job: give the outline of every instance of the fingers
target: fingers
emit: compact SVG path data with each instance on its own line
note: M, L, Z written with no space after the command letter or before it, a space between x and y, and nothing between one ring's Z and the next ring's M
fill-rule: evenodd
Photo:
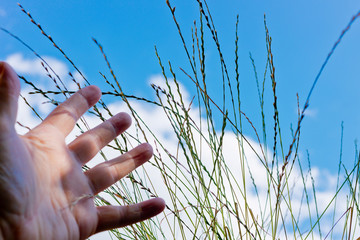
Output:
M100 99L101 93L98 87L94 86L89 86L80 90L74 94L68 99L60 105L55 108L46 119L42 122L41 126L47 127L51 126L63 133L66 136L71 132L75 125L78 119L92 106Z
M18 99L20 92L20 83L16 73L8 64L4 62L0 62L0 118L1 116L0 125L1 131L5 131L9 129L14 129L14 125L16 120L17 110Z
M163 199L159 198L148 200L137 204L126 206L103 206L97 208L98 212L98 225L95 233L116 228L122 227L142 221L152 217L158 214L163 211L165 207L165 203Z
M125 113L119 113L108 120L104 122L95 128L88 131L77 138L69 144L69 148L75 155L82 165L84 164L93 158L99 151L120 134L124 132L131 124L131 119L129 115Z
M100 192L115 183L142 164L149 160L152 156L153 151L149 144L142 144L128 152L113 160L102 163L87 171L85 173L89 180L90 186L92 189L94 195Z

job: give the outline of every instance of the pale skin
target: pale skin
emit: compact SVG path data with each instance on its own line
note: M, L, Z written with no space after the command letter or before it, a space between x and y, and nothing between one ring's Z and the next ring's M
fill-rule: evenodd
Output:
M59 106L39 125L23 136L18 135L15 130L17 107L20 89L20 85L17 75L8 64L0 61L0 240L5 239L85 239L95 233L132 224L152 217L163 211L165 204L162 199L156 198L132 205L122 206L109 206L95 207L94 202L94 196L113 184L150 159L152 155L151 145L143 144L118 157L98 165L87 171L82 171L82 166L92 159L101 149L130 126L131 120L127 114L123 113L118 114L95 128L84 133L69 144L65 144L65 137L71 132L79 118L100 99L101 93L97 87L89 86L80 90Z

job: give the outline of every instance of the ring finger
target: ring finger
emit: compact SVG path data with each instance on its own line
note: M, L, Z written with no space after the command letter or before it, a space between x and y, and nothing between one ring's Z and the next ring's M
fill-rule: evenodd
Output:
M147 161L151 158L153 153L152 148L149 144L145 143L145 144L140 145L128 152L112 160L105 162L101 163L93 168L85 172L85 175L89 178L90 187L92 188L93 194L97 194L118 181L132 171Z

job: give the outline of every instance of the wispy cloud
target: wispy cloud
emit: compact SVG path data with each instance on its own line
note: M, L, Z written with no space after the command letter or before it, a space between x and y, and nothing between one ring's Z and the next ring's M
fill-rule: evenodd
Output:
M7 15L7 13L4 9L0 8L0 17L6 17Z
M306 118L316 118L318 115L318 109L314 108L307 108L305 112L305 114L304 112ZM298 109L296 109L298 108L294 109L294 113L298 114Z
M316 109L308 108L310 109L306 109L305 114L306 117L315 118L316 118L318 114L318 110Z

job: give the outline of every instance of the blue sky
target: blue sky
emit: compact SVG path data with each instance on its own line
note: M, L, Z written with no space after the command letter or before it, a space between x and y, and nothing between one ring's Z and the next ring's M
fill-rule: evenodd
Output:
M276 70L278 105L285 151L287 151L290 140L290 123L295 125L297 120L296 93L300 96L301 107L322 64L333 45L354 14L360 10L360 2L353 0L336 1L332 0L275 1L207 0L217 29L221 46L231 79L234 80L234 49L236 17L239 13L239 58L242 106L244 111L261 132L259 105L253 70L249 56L250 51L256 63L259 76L263 75L266 59L264 20L265 12L269 30L273 40L272 45ZM110 76L103 58L91 38L95 38L103 45L112 66L126 93L156 99L149 83L150 79L157 79L161 72L154 50L156 44L163 62L171 61L176 74L191 98L195 93L194 84L178 69L181 68L190 73L190 68L170 12L164 0L155 1L147 0L132 1L128 0L99 1L91 0L62 1L29 0L20 2L53 38L85 74L91 83L99 86L105 91L110 90L103 82L98 72L100 71ZM360 113L358 109L359 104L360 74L360 19L357 20L342 40L322 74L310 100L310 106L302 126L300 151L302 160L306 166L305 153L309 151L312 165L321 170L317 179L325 182L337 172L339 156L341 122L344 121L344 138L343 161L347 167L351 167L354 160L354 141L360 137ZM61 55L20 10L14 0L0 1L0 26L17 35L51 63L62 73L73 70ZM22 68L17 64L18 72L27 76L31 80L45 87L51 84L47 78L38 74L38 68L31 65L35 58L33 54L18 42L0 31L0 59L12 59L22 63ZM209 41L206 48L208 90L211 97L217 102L222 100L219 61L215 45ZM188 47L191 47L191 29L194 20L198 20L198 8L195 0L173 0L172 5L177 7L175 12L183 31ZM272 137L273 116L272 106L271 85L268 77L266 84L266 123L268 127L268 138ZM245 135L255 138L250 126L245 125L244 129ZM162 125L163 119L156 119L156 127L165 132ZM145 111L147 119L151 119L153 113ZM326 171L333 173L330 177L326 175ZM43 101L34 97L34 101ZM221 120L219 113L218 127ZM209 31L205 33L209 39Z
M234 46L236 14L239 14L239 58L243 105L244 110L253 121L256 126L260 128L259 106L253 72L248 52L253 54L260 75L262 75L266 58L266 50L263 16L266 12L268 25L273 41L273 50L276 72L280 119L285 140L289 140L289 126L296 123L296 93L299 93L302 106L313 81L328 53L336 40L353 15L360 9L360 2L354 0L332 1L327 0L285 1L221 1L209 0L208 3L217 28L222 49L229 68L230 75L233 79ZM149 77L162 73L153 50L156 44L164 63L171 60L179 78L190 93L194 95L194 87L189 79L180 72L179 67L190 70L188 63L169 10L164 1L141 0L137 1L57 1L29 0L20 2L67 53L93 84L105 88L98 73L100 71L108 74L105 63L90 37L95 37L104 47L115 71L127 93L152 98L153 94L148 82ZM340 144L340 125L344 120L344 161L349 167L354 159L354 141L360 134L360 120L358 90L360 86L359 78L360 64L360 24L357 20L346 35L325 69L311 98L309 112L303 123L301 151L309 150L312 164L336 173ZM20 37L40 54L64 61L61 56L30 22L13 0L0 1L0 26L9 30ZM176 9L176 13L189 46L193 21L199 18L195 0L172 1ZM218 57L214 45L210 42L207 50L209 93L217 102L222 98L218 90L221 85L219 79ZM15 40L0 32L0 58L4 59L15 53L21 53L25 59L34 59L33 55ZM267 116L268 126L272 126L272 113L270 108ZM271 106L272 100L268 86L267 104ZM288 150L288 141L284 145Z

